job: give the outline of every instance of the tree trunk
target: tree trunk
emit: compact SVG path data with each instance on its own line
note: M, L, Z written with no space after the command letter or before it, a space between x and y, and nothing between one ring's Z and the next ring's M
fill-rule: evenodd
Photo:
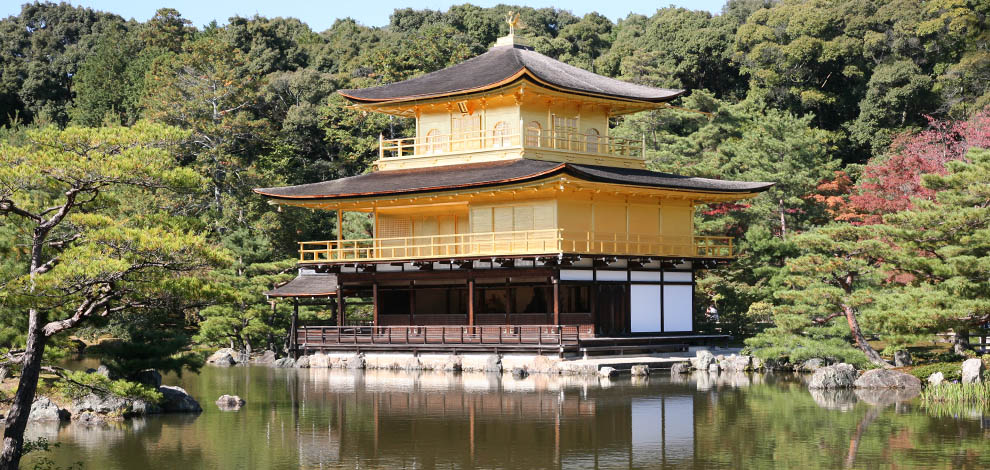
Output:
M956 328L953 339L953 352L958 355L967 355L971 348L969 341L969 330L964 326Z
M34 400L40 373L46 338L43 331L44 315L35 309L31 309L29 315L29 324L26 348L22 361L22 372L18 382L18 388L9 414L6 420L6 428L4 432L3 448L0 454L0 470L18 470L24 443L23 436L28 420L30 409Z
M891 369L892 365L883 359L868 343L859 326L855 310L847 305L843 305L842 308L851 332L855 340L857 345L871 363L877 366Z
M783 199L779 199L779 204L780 230L781 239L786 239L786 225Z

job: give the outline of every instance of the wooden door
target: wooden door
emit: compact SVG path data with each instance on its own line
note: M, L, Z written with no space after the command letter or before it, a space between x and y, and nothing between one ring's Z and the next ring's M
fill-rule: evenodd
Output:
M626 284L599 284L596 289L595 306L595 314L596 334L605 336L618 335L624 335L629 333L628 291Z

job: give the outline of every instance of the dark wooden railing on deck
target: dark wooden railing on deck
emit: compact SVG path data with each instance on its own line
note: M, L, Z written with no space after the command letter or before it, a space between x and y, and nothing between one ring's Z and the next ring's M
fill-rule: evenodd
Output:
M513 325L496 326L349 326L302 326L297 331L297 350L318 349L322 346L331 346L352 344L357 345L555 345L575 345L583 338L593 337L593 325L529 325L525 326Z

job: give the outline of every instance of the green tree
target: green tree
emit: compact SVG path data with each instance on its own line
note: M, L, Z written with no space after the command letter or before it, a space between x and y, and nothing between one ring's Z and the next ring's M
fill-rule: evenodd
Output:
M877 296L890 287L884 284L888 272L883 261L891 250L886 243L876 238L876 230L870 226L859 227L846 224L833 224L796 236L794 241L801 251L801 255L787 260L781 289L776 292L773 310L773 327L748 340L746 344L762 357L791 356L793 361L807 357L836 357L848 362L862 362L862 356L874 366L891 367L869 343L863 325L863 317L875 312L874 304ZM853 346L863 355L852 354Z
M14 357L21 373L5 431L0 469L16 469L24 447L23 433L37 386L46 347L51 338L62 335L97 317L166 307L178 299L194 297L199 294L196 275L225 260L223 254L188 225L188 221L169 214L183 212L168 204L170 191L188 191L200 187L201 181L194 171L180 167L166 149L184 138L182 131L143 123L131 127L47 129L29 132L27 145L16 146L5 143L0 149L0 212L6 224L17 225L31 250L22 269L3 273L0 303L7 309L16 309L28 320L24 351Z
M142 42L133 34L122 31L102 35L89 56L80 64L79 69L73 79L75 98L69 110L69 115L73 124L84 126L98 126L109 118L119 124L132 124L140 118L140 107L144 92L144 79L152 60L160 51L156 49L145 48Z
M885 297L880 303L882 326L886 331L908 335L923 332L935 333L952 330L957 333L956 352L962 354L968 349L968 331L990 321L990 149L971 149L965 160L947 162L947 175L931 174L923 176L923 187L936 191L934 200L914 199L914 208L884 216L885 234L897 248L887 262L907 280L905 288Z

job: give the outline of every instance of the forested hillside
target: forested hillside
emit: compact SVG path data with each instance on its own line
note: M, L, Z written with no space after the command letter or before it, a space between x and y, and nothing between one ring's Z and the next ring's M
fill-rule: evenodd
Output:
M334 90L381 85L437 70L484 52L509 29L503 18L510 11L520 11L530 43L541 53L597 73L654 86L690 89L676 105L712 115L666 109L612 120L612 134L646 139L648 164L654 169L704 177L778 182L773 189L748 203L704 207L697 216L702 233L735 235L743 255L735 263L704 273L698 287L699 323L712 322L717 311L720 329L746 336L758 322L775 326L749 343L767 354L863 358L846 321L852 314L870 337L884 339L889 353L920 336L981 323L990 318L987 155L969 149L990 147L990 3L982 0L789 0L780 2L730 0L720 15L671 7L614 21L593 12L580 18L565 10L461 5L445 11L398 9L383 28L340 19L327 31L312 31L302 18L233 17L224 25L193 26L176 10L162 9L148 22L128 21L114 14L65 4L34 3L0 22L0 123L8 145L21 145L29 130L46 127L130 127L143 120L180 128L186 137L169 148L182 167L196 170L203 181L171 226L204 232L229 260L210 272L210 292L173 305L173 313L145 321L169 325L161 350L180 349L191 341L242 347L279 347L286 331L285 316L267 306L261 293L291 272L297 241L327 239L335 230L333 216L301 210L274 211L251 188L314 182L363 173L377 154L378 137L399 138L412 133L412 121L351 111ZM0 283L25 274L25 229L5 216L0 221ZM23 341L24 318L9 304L0 304L0 346L15 347ZM152 331L109 316L90 327L144 345ZM345 221L348 236L368 235L369 221L356 217Z

